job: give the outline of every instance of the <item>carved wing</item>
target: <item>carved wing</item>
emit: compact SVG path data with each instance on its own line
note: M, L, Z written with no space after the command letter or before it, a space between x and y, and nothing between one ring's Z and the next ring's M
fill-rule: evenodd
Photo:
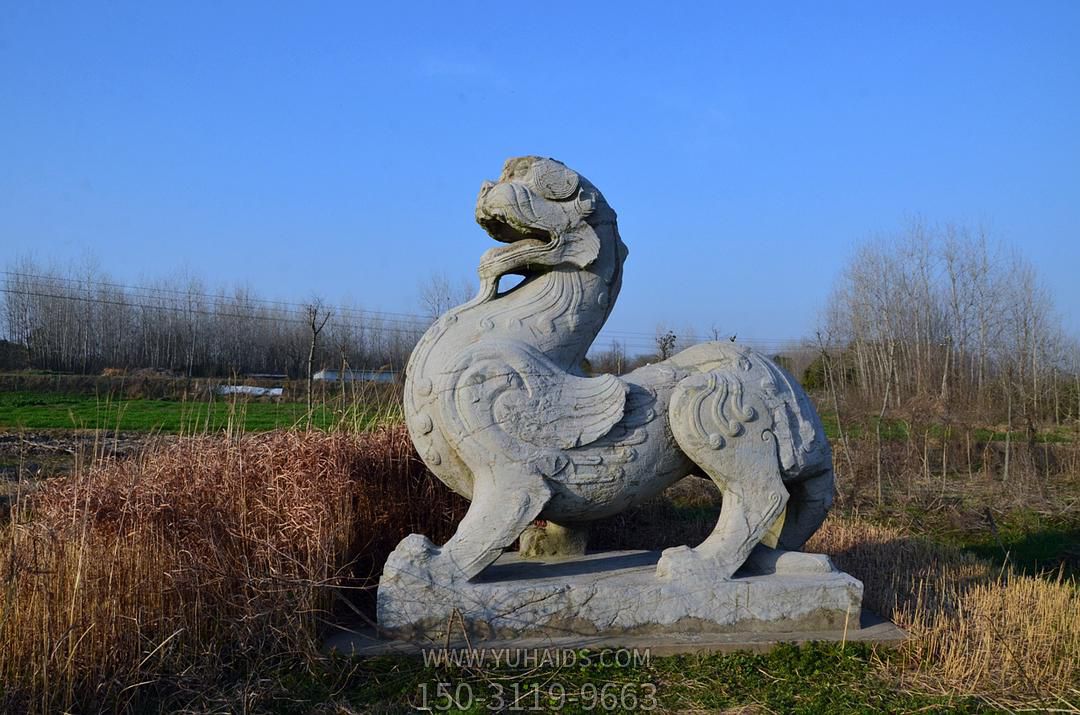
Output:
M491 463L509 461L532 464L542 474L552 476L566 466L566 459L560 451L588 444L607 434L623 418L627 392L626 384L613 375L587 378L568 374L531 346L517 341L501 341L482 345L468 351L444 373L440 382L442 416L451 434L456 436L459 450L476 456L487 455Z

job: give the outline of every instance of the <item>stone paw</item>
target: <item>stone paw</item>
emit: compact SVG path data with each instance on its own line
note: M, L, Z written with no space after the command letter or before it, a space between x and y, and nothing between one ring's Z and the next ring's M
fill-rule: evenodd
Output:
M781 574L792 573L831 573L837 570L828 555L820 554L789 551L781 554L776 563L776 572Z
M713 579L729 579L736 569L714 557L704 556L697 551L685 545L664 550L657 564L656 572L658 577L665 580L672 580L707 576Z
M394 554L399 554L413 561L420 562L427 562L439 554L440 549L425 536L418 534L411 534L403 539L395 549Z
M753 551L747 561L746 566L747 571L758 574L815 574L836 572L836 568L827 555L774 549L759 544Z
M384 574L396 573L422 580L436 582L449 580L445 578L440 578L439 558L441 551L438 547L423 535L411 534L401 541L388 558L384 568Z

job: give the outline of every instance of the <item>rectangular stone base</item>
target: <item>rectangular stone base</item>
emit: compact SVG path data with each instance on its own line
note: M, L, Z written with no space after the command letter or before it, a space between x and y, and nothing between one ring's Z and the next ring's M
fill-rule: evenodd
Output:
M466 634L471 639L627 635L685 634L747 632L796 634L806 632L858 630L860 622L862 583L845 573L742 575L730 580L714 579L705 574L688 579L662 580L655 575L659 552L624 551L598 553L559 562L525 561L516 554L504 554L474 582L435 583L398 571L384 573L378 592L378 622L384 636L412 640L455 638Z
M864 609L857 625L853 619L847 629L787 632L674 633L655 635L638 635L618 634L583 636L538 637L486 640L476 644L453 634L448 643L444 640L390 640L380 637L376 629L364 626L343 629L330 635L324 645L325 652L360 657L372 657L392 655L419 656L425 651L447 647L458 650L471 647L481 647L491 651L515 649L521 652L561 652L584 649L598 650L637 649L658 657L694 653L728 653L740 651L768 652L781 643L798 644L814 641L823 642L863 642L891 648L903 642L908 634L889 621Z

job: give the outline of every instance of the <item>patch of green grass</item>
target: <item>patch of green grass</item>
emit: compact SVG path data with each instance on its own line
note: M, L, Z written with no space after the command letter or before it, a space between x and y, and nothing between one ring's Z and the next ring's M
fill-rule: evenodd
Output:
M600 664L597 652L578 651L572 665L563 654L563 665L513 668L502 666L461 667L425 667L420 658L388 657L359 660L336 658L320 670L292 673L290 693L305 693L314 700L279 701L273 709L279 712L306 712L314 703L335 693L334 700L362 711L395 712L426 708L430 711L485 713L501 706L508 711L570 713L652 711L712 711L750 706L766 712L805 713L841 712L850 713L899 712L979 712L984 708L978 700L905 693L884 680L874 660L889 657L864 644L833 644L813 643L802 646L782 645L767 654L746 653L652 657L648 663L634 665Z
M715 709L757 705L765 711L795 713L850 712L908 712L920 709L929 712L976 712L981 708L976 700L929 697L902 692L883 680L881 673L874 667L874 647L864 644L811 643L803 646L783 645L766 654L737 653L728 655L684 656L662 659L660 664L667 687L665 705L674 709Z
M1026 507L1016 507L995 516L996 537L982 513L983 502L972 502L965 507L969 516L960 524L945 511L928 511L918 504L908 504L903 510L901 518L897 513L879 512L878 519L902 528L917 524L922 537L966 551L988 560L1000 567L1007 563L1012 568L1027 575L1054 578L1060 570L1066 579L1080 576L1080 517L1066 512L1053 519Z
M879 419L875 416L868 416L858 420L848 420L844 422L844 430L847 437L854 439L870 436L876 436L876 424ZM908 439L910 426L908 422L893 418L880 419L882 440L897 441ZM827 411L820 414L827 436L834 440L838 438L840 433L839 424L836 413L832 411ZM943 433L943 429L938 425L931 429L931 435Z
M989 528L975 533L968 532L953 536L952 541L964 549L999 564L1004 564L1007 558L1009 565L1029 575L1045 574L1052 576L1060 570L1068 578L1080 575L1080 523L1076 519L1051 521L1029 509L1017 509L1009 512L996 523L997 539Z
M308 425L306 404L291 402L270 402L216 399L204 402L190 402L148 399L115 399L57 393L0 392L0 428L17 429L95 429L125 431L156 431L172 433L217 432L229 426L255 432ZM362 429L373 425L382 416L377 406L353 405L343 412L339 407L319 403L312 410L312 426L321 429L331 428L343 422Z
M1030 575L1047 574L1054 575L1060 568L1067 579L1080 573L1080 551L1077 547L1080 542L1080 528L1068 529L1050 529L1026 534L1003 537L1000 546L995 540L978 542L965 546L966 550L999 563L1004 563L1007 553L1009 563L1021 571Z
M998 431L985 428L977 428L972 433L975 440L986 442L1004 442L1008 438L1012 443L1027 442L1028 436L1024 430ZM1070 428L1060 427L1039 431L1035 434L1034 441L1039 444L1047 443L1052 444L1062 444L1073 443L1076 439L1076 431Z

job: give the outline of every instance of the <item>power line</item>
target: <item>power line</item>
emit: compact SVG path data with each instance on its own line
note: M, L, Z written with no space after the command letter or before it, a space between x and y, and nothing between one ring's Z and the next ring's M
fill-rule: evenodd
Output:
M0 288L0 293L119 307L140 311L163 312L184 316L198 315L216 318L232 318L240 320L253 320L267 321L279 324L284 323L308 327L308 321L299 318L253 312L245 313L214 311L178 306L140 304L91 296L84 296L5 288ZM418 339L427 326L403 327L387 326L385 320L375 326L365 326L352 322L338 323L343 327L363 332L386 333L402 336L410 340ZM630 340L614 338L602 332L594 341L592 347L594 352L603 350L605 342L609 345L617 341L625 348L642 353L646 353L656 348L655 341L639 339ZM769 351L773 351L791 347L799 341L756 341L748 340L744 343Z
M81 302L114 306L159 312L163 311L183 315L202 315L223 318L235 318L241 320L262 320L277 323L289 323L309 326L308 322L303 319L253 313L243 314L193 309L176 306L151 306L93 297L45 293L38 291L28 291L6 288L0 288L1 293ZM422 329L410 330L403 328L388 327L380 325L374 328L372 332L391 332L419 338ZM352 323L345 323L342 325L353 328L364 328L360 324Z
M57 276L4 270L0 274L45 281L53 281L82 286L105 286L139 294L143 297L154 297L153 294L163 294L186 298L194 296L209 301L237 301L290 308L294 310L304 310L310 304L253 297L195 292L152 286L141 286L96 280L92 282L79 279ZM373 310L335 306L339 312L354 314L364 317L399 316L410 320L431 322L428 317L420 314Z
M237 313L180 305L160 305L146 304L165 298L183 298L201 304L212 302L237 302L290 313L298 313L308 309L308 304L246 296L203 293L161 287L132 285L100 280L87 280L17 271L0 271L5 276L70 285L86 291L108 287L124 292L123 299L111 299L97 296L49 293L22 289L4 288L4 293L93 303L142 310L162 311L183 315L199 315L221 318L249 319L306 325L307 321L299 318L253 312ZM418 314L350 308L338 306L333 308L343 320L338 323L341 327L356 330L373 330L415 339L431 324L430 317ZM603 329L593 343L593 351L601 350L617 341L626 349L640 353L646 353L655 349L655 333ZM767 351L777 351L797 346L804 339L745 338L740 342ZM694 339L691 345L704 341Z
M308 308L310 304L253 297L195 292L161 287L132 285L100 280L87 281L59 276L7 270L2 270L0 274L43 281L53 281L85 287L102 286L119 289L132 294L132 298L154 299L162 295L175 296L189 299L194 296L207 301L236 301L288 309L296 313ZM431 317L422 314L333 306L339 315L376 322L387 322L400 326L398 332L424 331L431 323ZM608 329L603 329L593 343L616 340L635 349L650 349L655 347L655 333ZM775 348L785 347L802 342L806 338L759 338L750 337L739 340L742 344L771 346ZM202 311L190 308L177 309L163 306L152 306L155 308L189 313L193 312L224 317L251 317L246 315L231 315L227 313ZM80 297L63 295L49 296L41 295L45 297L81 299ZM290 320L286 318L261 316L257 319ZM3 292L27 294L26 291L7 289ZM126 302L114 301L116 305L127 306Z

